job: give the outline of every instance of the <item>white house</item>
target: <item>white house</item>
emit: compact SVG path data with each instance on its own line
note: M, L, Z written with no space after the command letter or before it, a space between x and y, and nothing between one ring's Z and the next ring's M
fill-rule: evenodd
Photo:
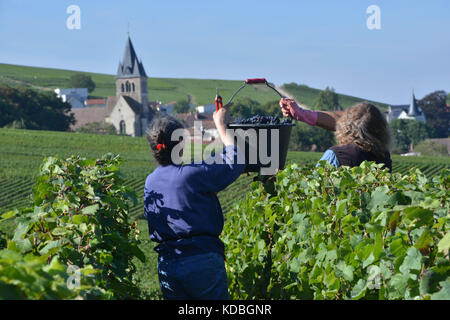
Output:
M72 108L81 108L85 107L85 100L86 102L88 96L88 92L87 88L58 88L54 90L57 95L57 97L61 99L63 102L67 102L71 104Z
M216 109L215 104L216 103L202 106L198 106L196 107L196 111L201 114L213 114L215 111Z
M159 104L161 105L157 106L157 110L162 113L167 113L165 114L171 115L175 112L173 112L173 108L175 104L176 103L170 103L165 105Z
M425 115L422 109L418 105L413 92L411 101L409 105L389 105L387 115L387 120L390 122L395 119L410 119L423 122L427 122L426 121Z

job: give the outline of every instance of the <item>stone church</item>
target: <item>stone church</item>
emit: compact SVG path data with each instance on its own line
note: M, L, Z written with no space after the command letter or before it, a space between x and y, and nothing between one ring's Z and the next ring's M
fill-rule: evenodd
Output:
M107 123L113 124L118 133L134 136L139 136L143 135L152 117L153 112L150 108L148 97L147 76L142 61L139 61L130 38L128 37L122 61L119 64L116 76L115 77L116 95L107 97L106 107L88 107L77 109L72 109L77 123L70 129L74 130L88 123L97 122L102 124Z

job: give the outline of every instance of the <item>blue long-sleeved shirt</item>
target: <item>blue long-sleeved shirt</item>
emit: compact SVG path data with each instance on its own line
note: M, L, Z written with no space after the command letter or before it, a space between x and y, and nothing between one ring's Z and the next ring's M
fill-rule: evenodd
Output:
M144 214L148 222L149 231L151 240L159 243L154 250L166 258L194 255L209 252L216 252L224 256L224 246L219 236L222 231L224 222L222 210L218 199L215 193L224 189L238 178L245 168L245 164L237 164L237 148L233 146L226 146L221 156L223 164L216 163L208 164L208 160L198 164L159 166L147 177L144 192Z

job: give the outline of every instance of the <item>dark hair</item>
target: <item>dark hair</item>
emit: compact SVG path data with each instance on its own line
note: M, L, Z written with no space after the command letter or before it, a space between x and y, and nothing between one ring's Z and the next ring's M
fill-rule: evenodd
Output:
M177 129L184 128L182 124L177 120L170 116L162 116L153 120L146 132L146 137L154 157L159 164L163 166L167 165L172 164L171 155L172 150L180 141L172 141L171 138L173 132ZM166 148L161 148L158 151L157 144L164 144Z

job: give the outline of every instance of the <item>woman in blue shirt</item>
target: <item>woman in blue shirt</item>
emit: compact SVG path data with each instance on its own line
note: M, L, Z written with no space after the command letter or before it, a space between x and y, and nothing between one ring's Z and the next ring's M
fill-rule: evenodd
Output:
M171 141L172 134L175 130L184 128L178 121L170 117L156 119L147 133L147 139L156 161L160 164L146 179L144 193L144 213L148 223L150 238L159 244L154 248L158 255L158 271L161 290L165 299L228 299L227 279L224 262L224 245L219 238L224 223L222 210L216 193L224 189L238 178L245 168L245 164L238 164L237 157L238 150L234 145L233 137L226 134L226 125L229 105L214 113L214 122L225 147L220 157L223 163L211 163L208 159L199 164L176 165L172 159L172 151L179 141Z
M377 163L382 163L392 172L392 163L389 151L391 139L389 125L383 113L375 106L368 102L362 102L356 104L342 112L339 116L334 113L301 109L293 99L287 99L285 98L280 100L280 106L284 116L291 116L295 119L306 123L312 126L319 126L328 130L335 131L338 146L332 147L326 151L320 160L326 160L335 167L344 166L357 167L364 161L374 161Z

